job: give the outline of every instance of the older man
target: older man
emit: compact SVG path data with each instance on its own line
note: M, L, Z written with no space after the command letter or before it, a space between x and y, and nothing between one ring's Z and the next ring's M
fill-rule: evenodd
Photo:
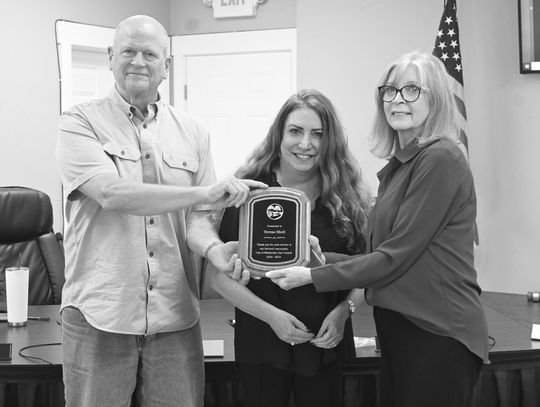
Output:
M160 99L157 88L169 72L168 34L161 24L149 16L133 16L118 24L109 57L116 84L107 97L73 107L60 117L57 156L64 188L66 224L66 283L64 287L62 310L65 396L68 406L129 406L133 396L141 406L201 406L203 402L204 380L203 359L195 276L188 246L209 259L223 271L231 271L235 265L234 246L220 242L202 204L211 204L217 207L240 205L247 197L250 187L264 187L264 184L231 178L216 184L207 132L191 117L175 110Z

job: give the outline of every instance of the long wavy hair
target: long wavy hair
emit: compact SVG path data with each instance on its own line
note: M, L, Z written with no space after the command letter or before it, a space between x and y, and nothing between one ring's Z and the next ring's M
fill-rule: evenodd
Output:
M371 203L371 197L364 182L357 162L349 150L344 130L334 106L329 99L317 90L309 89L304 89L291 96L280 109L264 140L249 156L246 163L234 174L240 178L251 178L270 177L273 170L279 166L280 160L280 148L284 131L285 123L290 113L301 108L308 108L314 111L321 119L323 135L321 141L319 168L322 180L321 203L330 210L337 235L346 240L348 248L352 253L357 253L364 249L362 243L366 230L367 216Z
M412 66L417 70L421 84L426 89L424 93L428 99L430 109L421 135L419 139L420 143L442 138L454 141L464 152L465 148L459 140L459 130L456 122L455 111L455 101L452 87L448 75L444 66L438 58L429 53L414 51L404 55L389 65L384 72L377 86L396 84L388 81L393 74L393 80L398 81L408 67ZM399 146L398 133L389 125L384 112L384 103L379 96L378 91L375 92L376 108L375 118L371 134L372 153L381 158L388 158L395 154Z

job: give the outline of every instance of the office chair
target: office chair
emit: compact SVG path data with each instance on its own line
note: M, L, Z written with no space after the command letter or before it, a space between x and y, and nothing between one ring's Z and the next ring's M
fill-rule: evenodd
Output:
M53 219L51 202L48 195L38 190L15 186L0 187L0 301L5 303L5 268L19 265L20 260L20 265L29 267L29 305L48 304L60 304L62 288L65 282L64 273L64 256L61 233L55 234L53 230Z
M9 187L0 187L0 301L4 306L6 301L5 268L19 265L29 267L29 286L28 301L29 305L60 304L62 288L65 282L64 273L64 254L61 234L55 234L53 230L53 219L51 202L49 196L38 190L22 187L13 186ZM55 400L54 405L64 405L62 385L57 383L1 383L0 388L0 406L6 406L17 405L21 407L45 405L51 405L50 400Z

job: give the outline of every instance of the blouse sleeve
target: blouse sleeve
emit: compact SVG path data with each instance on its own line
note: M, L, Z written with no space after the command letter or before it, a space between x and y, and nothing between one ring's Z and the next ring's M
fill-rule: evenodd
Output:
M413 165L409 184L401 201L391 229L382 243L376 247L369 254L353 256L348 260L312 269L312 278L317 291L329 291L352 288L382 287L403 276L427 248L435 237L444 229L455 214L456 207L460 205L460 199L469 199L460 195L469 193L466 188L467 183L471 191L472 180L466 159L444 149L437 149L425 153Z

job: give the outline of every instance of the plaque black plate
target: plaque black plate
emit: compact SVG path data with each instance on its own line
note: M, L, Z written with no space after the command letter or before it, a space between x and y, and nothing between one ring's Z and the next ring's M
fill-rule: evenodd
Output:
M240 209L240 233L239 237L240 255L244 266L254 275L263 276L266 271L297 265L305 266L310 262L310 254L308 238L310 232L310 203L304 193L293 189L278 187L272 187L267 189L252 191L247 201Z

